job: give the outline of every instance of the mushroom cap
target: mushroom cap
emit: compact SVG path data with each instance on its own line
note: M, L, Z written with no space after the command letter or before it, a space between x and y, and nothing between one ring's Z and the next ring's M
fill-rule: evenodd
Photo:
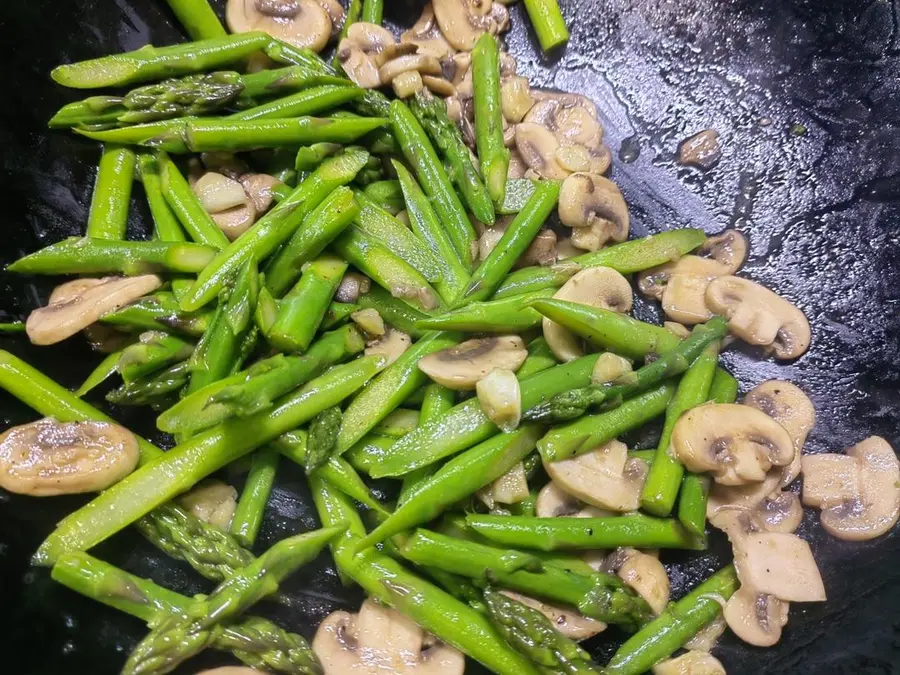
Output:
M781 469L777 468L769 471L764 480L760 482L743 485L724 485L714 482L711 487L707 504L707 517L712 525L721 529L725 528L719 518L725 518L734 511L745 512L754 510L769 496L778 490L781 480Z
M743 641L754 646L767 647L776 644L780 639L783 626L787 624L789 604L769 595L764 594L749 588L742 587L732 595L725 605L724 616L729 628Z
M542 92L534 97L537 101L524 118L524 122L540 124L552 131L562 145L582 145L589 148L599 147L603 137L603 129L599 122L595 105L588 98L575 94L560 94L553 92Z
M26 322L26 333L33 344L40 345L56 344L92 324L103 316L128 304L159 288L163 283L161 278L155 275L142 275L133 277L108 277L96 279L77 279L57 286L51 294L48 305L31 312Z
M795 452L793 442L784 428L763 412L751 407L737 404L707 404L690 410L681 417L673 428L671 446L676 457L690 470L696 472L713 472L715 482L727 485L738 485L750 482L762 482L766 477L766 472L773 466L784 466L792 462Z
M665 568L659 560L655 557L632 548L621 548L609 555L604 566L609 572L617 574L620 578L640 595L657 615L663 611L668 603L670 592L670 584Z
M839 538L851 541L860 541L872 539L888 532L896 523L900 514L900 464L893 449L884 438L873 436L845 451L856 463L855 493L851 498L844 497L839 500L829 499L821 500L821 522L826 531ZM808 461L820 456L803 457L804 481L809 474L811 481L816 468ZM804 502L809 503L806 488L804 484Z
M698 250L699 254L707 256L722 264L728 270L727 274L733 274L739 270L746 260L749 246L746 236L736 230L728 229L719 234L708 238Z
M754 515L754 519L762 530L771 532L794 533L802 521L803 511L799 496L795 493L787 491L781 491L770 495L757 506Z
M615 512L629 512L637 510L641 491L648 471L648 465L642 460L628 457L626 445L614 439L590 452L570 458L553 462L545 462L544 467L556 486L585 503Z
M521 338L516 335L470 339L456 346L432 353L419 360L418 368L436 382L453 390L473 390L477 383L495 369L517 370L527 357L527 351Z
M137 439L130 431L116 424L104 422L61 422L53 418L45 418L34 422L9 428L0 437L0 487L11 492L39 497L100 491L119 481L131 472L137 465L139 454Z
M496 35L506 29L509 23L509 13L502 4L488 0L433 0L432 4L437 22L444 37L455 49L469 51L473 49L478 38L486 32Z
M314 0L228 0L226 8L226 22L233 33L261 31L300 48L308 48L319 53L326 45L332 33L332 22L328 12Z
M605 267L589 267L576 273L554 294L554 298L623 313L630 311L633 303L632 289L627 279L615 270ZM570 361L585 354L580 341L571 331L545 317L542 321L543 335L555 356L562 361Z
M512 599L536 610L543 614L560 633L571 640L580 641L588 639L604 631L608 627L605 623L583 616L576 609L552 605L518 593L501 589L501 593Z
M178 498L181 505L202 521L216 526L226 531L230 526L236 509L238 493L234 487L218 480L206 480Z
M792 438L795 448L795 458L784 470L782 486L788 485L799 475L801 454L807 435L814 425L816 417L813 404L803 391L789 382L778 380L769 380L754 387L744 398L744 404L761 410L781 424Z
M522 410L520 386L514 371L497 367L476 383L476 393L482 410L493 423L503 431L508 432L515 430L518 426L521 419Z
M615 515L613 512L585 504L578 499L561 488L551 480L539 491L536 503L536 515L543 518L552 517L568 517L587 518L606 517Z
M386 672L400 675L463 675L465 659L461 653L449 646L437 643L430 647L425 647L426 635L414 622L397 612L372 600L365 600L357 615L341 611L332 613L321 622L312 643L312 649L321 662L325 675L381 675Z
M437 22L432 5L429 1L424 7L422 13L417 21L410 29L403 32L400 38L401 42L416 44L419 53L433 56L439 59L443 59L454 54L455 50L444 37Z
M782 297L757 283L731 275L715 278L707 287L705 295L707 307L713 312L728 317L731 332L750 344L770 347L777 359L792 359L801 356L809 347L811 336L809 323L802 311Z
M559 206L559 215L562 222L569 227L578 228L601 226L608 239L619 242L625 240L628 236L630 226L628 209L620 190L612 181L600 175L588 173L574 173L563 180L560 193Z
M569 176L571 172L563 167L556 156L556 152L560 145L553 132L541 125L534 123L523 122L515 125L515 138L516 148L524 163L541 177L547 179L562 180Z
M768 594L784 601L799 602L825 601L826 595L821 576L808 543L797 535L779 532L763 532L750 534L733 541L735 557L734 561L738 576L743 584L761 593Z
M397 44L391 32L379 25L365 22L356 22L350 26L345 37L338 46L337 55L343 69L347 75L354 83L363 88L375 88L381 86L379 55Z
M409 335L394 328L389 328L386 333L374 341L368 343L364 353L367 356L380 355L386 358L385 368L394 363L411 346L412 341Z
M679 656L662 662L652 668L653 675L726 675L726 670L720 661L706 651L689 651Z
M315 0L326 12L329 16L332 26L330 38L336 38L339 34L345 20L346 14L343 7L338 0Z

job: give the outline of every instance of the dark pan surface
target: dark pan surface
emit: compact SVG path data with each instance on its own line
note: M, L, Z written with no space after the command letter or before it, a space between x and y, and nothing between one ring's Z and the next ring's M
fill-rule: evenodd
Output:
M815 335L809 353L791 365L758 360L751 352L731 351L723 358L746 390L769 377L789 378L810 393L819 418L807 444L807 452L838 451L874 433L900 448L900 289L900 5L888 1L706 0L561 0L574 37L567 51L547 61L536 52L520 6L514 7L510 47L533 84L584 93L597 102L611 147L619 154L612 173L628 199L636 235L690 225L712 232L735 226L750 237L752 252L745 273L796 301L811 319ZM47 118L74 95L55 86L46 75L55 64L182 39L161 0L19 0L5 4L0 21L5 55L2 137L4 222L3 263L84 228L98 150L95 145L44 128ZM726 638L718 652L729 673L887 673L900 671L898 538L895 533L870 543L850 544L825 536L809 512L799 533L811 541L830 596L826 604L793 606L782 642L774 648L758 651ZM81 598L51 582L46 569L29 570L28 558L58 519L84 501L76 498L26 499L0 493L0 578L3 584L0 635L1 672L35 675L115 673L144 630L140 622ZM326 559L298 573L289 586L298 606L274 613L287 627L310 636L319 620L332 610L359 602L355 595L342 589ZM99 547L97 555L187 594L207 590L209 585L129 532ZM317 525L300 471L283 464L258 548ZM97 360L78 338L56 348L30 348L21 339L0 338L0 343L68 386L77 385ZM679 140L709 126L720 131L724 157L707 173L680 167L672 160ZM18 318L43 302L52 284L2 276L2 311ZM713 553L668 560L676 595L724 563ZM6 424L33 420L33 414L5 395L0 397L0 412ZM422 3L391 1L389 18L409 26ZM134 234L146 233L148 218L138 193L133 212ZM120 410L113 414L150 434L145 418ZM611 633L596 643L596 655L606 658L618 637ZM180 672L191 673L217 660L210 655ZM644 304L639 310L650 317L656 309Z

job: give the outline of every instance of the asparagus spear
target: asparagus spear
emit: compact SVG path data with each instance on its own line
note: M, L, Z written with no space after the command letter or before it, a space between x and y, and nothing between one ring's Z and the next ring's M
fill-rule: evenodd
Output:
M524 332L540 326L542 315L527 305L535 300L547 299L555 292L551 289L545 290L495 301L479 302L469 302L464 307L420 320L416 325L419 329L438 330L457 330L466 332L507 334Z
M493 201L502 203L505 192L510 155L503 138L503 116L500 93L499 47L496 38L489 32L485 32L477 41L472 52L476 142L480 164L488 191Z
M384 180L372 183L366 186L363 193L371 203L394 216L405 208L405 203L401 187L399 181L393 180Z
M75 392L75 396L81 398L94 389L110 377L117 372L118 361L125 349L109 353L87 377Z
M77 237L70 237L17 260L7 267L7 271L24 274L114 274L119 273L132 276L157 272L163 270L187 274L201 272L217 254L214 248L200 244L153 241L118 241Z
M158 152L157 156L160 178L160 184L167 203L178 219L191 239L198 243L207 245L219 250L226 248L229 244L229 240L208 213L191 187L172 160L163 152Z
M259 600L277 591L280 583L298 568L316 557L327 544L345 529L340 527L331 527L281 540L260 557L224 581L207 597L194 600L177 615L165 615L151 621L151 631L131 654L122 671L126 675L138 675L145 673L167 672L214 642L218 624L240 615Z
M127 384L156 371L188 358L193 351L194 347L193 343L184 340L158 331L149 331L141 334L138 342L125 348L122 353L117 363L117 370Z
M172 242L186 242L185 234L178 220L168 204L163 193L158 162L153 154L145 152L137 155L140 178L154 223L153 238L161 241Z
M531 341L527 346L528 356L517 372L517 378L523 380L533 375L548 369L557 365L557 361L544 337L538 337Z
M53 566L52 579L81 594L149 622L161 613L176 614L183 612L191 603L192 599L159 586L148 580L136 577L84 553L75 553L63 557ZM247 665L256 669L305 675L322 675L322 668L303 636L287 632L268 620L258 617L246 617L237 622L224 625L217 632L210 646L216 649L230 652Z
M364 0L361 15L361 21L380 25L382 23L384 8L384 0Z
M112 145L104 146L99 164L93 192L86 233L86 237L99 239L116 240L125 239L136 158L134 152L130 149Z
M324 464L332 455L335 451L338 433L341 424L342 414L340 407L333 407L324 411L313 419L309 426L306 457L305 468L308 474Z
M347 79L326 72L321 69L317 69L302 65L296 65L282 68L269 69L243 75L240 80L243 90L238 104L244 108L256 106L257 99L277 96L286 92L304 89L311 86L324 85L348 85Z
M335 367L299 390L280 399L274 408L240 420L231 420L198 434L179 444L156 461L140 468L65 519L44 542L34 557L35 564L44 565L52 564L60 555L90 548L195 484L204 477L309 420L322 411L337 404L356 391L382 368L384 361L379 357L364 357L351 363Z
M421 405L418 424L424 424L447 412L453 407L455 400L455 395L453 391L435 383L424 386L424 396ZM420 468L410 472L403 477L403 484L397 502L401 506L425 481L429 477L433 474L437 467L430 466Z
M373 286L369 291L359 296L357 303L362 307L376 310L386 323L416 339L423 337L428 332L417 328L418 321L425 319L426 315L412 307L407 303L393 296L387 291L377 286Z
M523 178L519 179L511 179L507 181L506 190L504 196L503 201L496 205L496 213L504 215L515 214L522 210L527 202L533 194L539 181Z
M447 117L446 106L442 100L423 91L407 101L410 109L444 158L448 174L461 193L463 199L477 220L485 224L492 224L496 218L493 202L472 160L472 156L457 126Z
M541 47L546 53L568 42L569 33L560 9L557 0L524 0L524 5L536 34Z
M160 371L137 379L131 382L127 382L121 386L107 393L106 400L115 404L128 406L149 405L165 402L169 396L179 391L188 383L190 375L190 366L188 361L182 361Z
M103 323L125 329L167 330L192 336L201 336L209 328L212 313L207 311L194 313L182 312L173 293L160 291L142 298L122 308L104 315L101 319Z
M589 654L582 649L574 642L566 637L540 612L519 602L489 587L483 593L483 603L493 623L508 642L548 673L563 675L602 675L603 670L593 663Z
M317 143L299 148L295 157L295 162L294 167L297 172L310 171L314 169L323 161L327 158L336 155L344 149L342 145L334 143Z
M703 352L707 346L723 337L727 329L727 320L720 317L715 317L705 324L700 324L673 350L662 355L654 361L627 375L621 382L607 385L593 385L558 394L552 399L525 412L522 418L546 421L559 421L573 419L582 415L593 405L605 404L615 406L623 399L644 391L665 379L683 373Z
M284 97L267 102L246 110L230 115L226 119L247 121L254 120L280 118L288 118L319 114L356 99L363 95L363 90L349 83L341 84L327 84L309 88Z
M258 449L252 456L251 465L230 525L230 532L243 546L252 547L258 534L274 483L280 457L277 451L269 447Z
M227 34L207 0L166 0L180 22L192 40L202 40L225 37Z

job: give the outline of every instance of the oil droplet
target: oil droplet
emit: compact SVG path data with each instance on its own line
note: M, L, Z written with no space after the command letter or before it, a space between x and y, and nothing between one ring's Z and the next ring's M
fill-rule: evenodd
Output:
M631 163L637 160L640 154L640 147L638 135L632 135L632 136L625 138L622 143L618 155L619 159L624 163Z
M74 642L68 639L62 646L62 653L65 655L69 655L75 652L76 648Z

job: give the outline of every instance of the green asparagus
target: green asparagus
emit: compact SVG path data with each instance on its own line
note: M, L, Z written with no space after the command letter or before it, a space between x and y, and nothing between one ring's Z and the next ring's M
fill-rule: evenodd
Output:
M136 159L134 152L130 149L111 145L104 147L100 160L93 193L85 237L98 239L117 240L125 239Z
M500 86L499 46L496 37L489 32L484 32L476 43L472 52L476 142L480 166L489 194L494 202L503 202L510 159L510 153L504 142L503 133L503 111L501 103Z
M557 0L524 0L524 5L543 51L548 52L568 42L569 38L569 33Z
M203 206L195 192L174 163L164 152L158 152L157 157L161 186L166 201L191 239L200 244L204 244L220 250L226 248L229 243L228 239Z
M343 415L339 407L332 407L322 412L313 419L309 426L306 455L305 468L308 474L320 467L335 453L337 441Z

